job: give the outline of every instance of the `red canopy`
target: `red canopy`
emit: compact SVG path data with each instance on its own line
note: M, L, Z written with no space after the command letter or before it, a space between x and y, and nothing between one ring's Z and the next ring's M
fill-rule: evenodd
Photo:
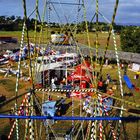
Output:
M77 74L74 74L69 76L68 75L67 80L71 81L75 81L78 80L90 82L90 78L86 76L81 76Z

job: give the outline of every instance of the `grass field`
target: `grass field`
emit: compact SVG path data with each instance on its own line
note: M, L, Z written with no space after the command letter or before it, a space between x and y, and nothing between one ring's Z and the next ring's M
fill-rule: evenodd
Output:
M36 38L36 43L47 43L50 39L50 32L52 31L48 31L48 33L45 29L43 32L43 33L42 37L38 31L37 33ZM21 38L21 33L22 35L21 31L5 32L7 31L0 31L0 36L9 36L14 37L18 39L18 42L20 42ZM99 48L104 49L106 45L108 34L106 33L102 33L100 32L98 36ZM78 33L80 34L76 34L76 40L80 43L87 45L88 45L87 37L87 33ZM95 47L96 38L96 34L94 33L89 32L90 43L91 47ZM35 42L34 40L35 36L35 32L33 31L29 31L30 42ZM118 50L121 50L120 43L120 36L118 35L114 36L116 37L117 46ZM114 50L113 40L111 36L109 47L108 49L113 50ZM24 36L25 41L27 40L26 36L26 32L25 34L25 38ZM40 37L40 35L41 36L41 40Z
M6 95L8 99L9 98L13 97L15 94L15 76L12 76L7 78L3 78L4 75L1 74L0 77L0 90L2 91L3 95ZM138 139L139 136L140 138L139 130L140 132L140 127L138 127L140 124L139 122L124 122L126 132L128 140ZM125 97L124 99L128 101L134 102L138 104L139 104L140 100L140 96L138 92L133 91L129 91L129 90L125 84L123 82L123 86L124 92L133 92L134 94L134 98L132 97ZM4 133L7 134L9 133L11 126L10 128L9 120L7 119L1 119L0 122L0 134ZM61 121L63 122L58 122L58 125L54 125L54 130L58 131L56 132L61 132L65 133L66 129L71 126L71 122L69 121L65 122ZM105 79L107 73L110 73L111 77L118 80L117 71L117 65L116 67L112 69L111 67L104 67L103 70L103 79ZM27 90L30 86L30 84L31 83L27 82L20 81L20 87L19 94L23 93L23 92L27 91L26 88ZM133 78L135 73L131 71L128 70L128 75L132 81L136 86L139 86L140 80L140 79L137 81ZM77 114L78 116L79 112L79 106L80 100L76 98L75 97L74 101L75 106L77 106L77 108L74 112L75 116ZM1 111L10 110L12 106L13 107L14 107L14 103L15 101L9 103L8 104L0 109ZM53 100L56 100L61 98L61 96L65 96L65 94L55 93L50 93L52 96ZM119 85L117 89L115 92L115 96L120 98L120 92ZM37 95L40 101L42 100L42 92L38 92ZM124 108L136 108L134 107L129 105L125 105ZM67 112L69 114L66 114L71 116L71 108L72 110L71 106ZM24 122L22 121L20 122L21 126L19 127L24 128ZM20 104L23 98L23 97L18 99L18 104ZM45 93L45 97L47 100L48 96L47 93ZM68 99L66 103L71 102L71 99ZM96 69L97 71L99 70L99 66L98 65ZM130 116L125 112L124 115L126 116ZM46 137L43 132L42 137ZM23 129L19 132L24 133ZM119 106L122 104L120 101L118 106ZM38 122L38 124L39 126L40 122ZM131 131L129 130L133 129L133 131ZM65 125L62 124L65 123ZM61 126L61 131L60 129ZM59 124L59 128L58 126ZM124 132L123 130L122 132ZM122 133L121 135L123 135ZM123 71L122 72L123 74Z

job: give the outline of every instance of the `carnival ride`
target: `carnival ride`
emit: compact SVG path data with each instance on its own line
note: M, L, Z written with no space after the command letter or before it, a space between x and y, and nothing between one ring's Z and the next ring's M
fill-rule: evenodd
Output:
M41 23L40 40L43 33L43 26L46 9L48 13L48 23L50 23L51 14L49 10L54 9L59 19L60 17L55 8L55 4L64 5L70 5L78 7L76 18L78 24L79 19L79 13L83 8L83 15L85 22L85 26L89 48L87 48L89 53L85 56L81 51L81 49L75 38L76 37L77 23L73 30L69 26L69 31L74 34L73 40L74 44L60 43L55 44L49 41L46 45L41 45L41 39L37 44L36 34L37 24L37 20L40 16L38 9L38 0L36 0L36 6L34 12L36 11L35 34L35 46L31 52L31 48L28 29L26 5L26 0L23 0L24 14L24 21L20 46L17 77L16 83L15 96L14 98L15 102L14 112L10 115L4 114L0 115L1 118L10 118L12 121L10 131L8 135L8 139L18 139L16 140L25 139L37 140L46 139L65 139L69 140L73 139L76 140L83 139L81 140L112 139L116 140L119 139L127 139L123 121L128 120L139 119L136 114L133 113L134 117L128 117L128 115L122 116L124 115L124 111L131 114L125 107L130 105L137 109L140 105L135 103L124 100L121 73L114 30L113 28L119 0L116 1L111 23L99 10L99 2L96 0L96 10L94 17L96 17L96 59L93 61L90 43L87 19L86 8L84 0L78 0L78 3L70 3L45 1L43 15L41 20L42 24ZM118 75L118 85L120 90L115 90L111 88L110 81L106 83L103 80L104 63L111 36L113 34L114 47L116 55ZM109 22L110 27L108 33L108 38L100 67L97 63L98 53L98 19L99 15ZM27 34L27 50L26 52L27 56L25 61L29 69L29 79L30 83L27 92L23 94L19 93L19 88L21 75L22 61L21 61L24 48L24 37L25 31ZM98 82L102 82L102 85L105 85L104 88L98 88ZM22 101L17 98L22 95ZM6 104L6 101L0 104L2 106Z
M140 91L140 88L135 86L131 81L130 78L126 75L124 75L123 78L125 82L125 83L129 89L130 90L134 90L138 92Z

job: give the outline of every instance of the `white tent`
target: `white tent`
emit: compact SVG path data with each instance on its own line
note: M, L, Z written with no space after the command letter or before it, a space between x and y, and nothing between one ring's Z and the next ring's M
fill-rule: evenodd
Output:
M132 66L132 71L133 71L137 72L140 71L140 64L133 63Z

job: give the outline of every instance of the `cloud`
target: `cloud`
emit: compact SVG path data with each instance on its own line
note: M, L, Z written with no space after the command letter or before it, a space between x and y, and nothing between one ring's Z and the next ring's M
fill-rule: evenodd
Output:
M120 0L119 3L119 5L116 17L116 22L123 23L131 22L136 23L140 22L140 18L139 14L140 10L140 0L132 0L134 1L126 0ZM51 22L60 22L60 17L61 19L61 21L66 22L66 18L67 16L68 20L72 22L77 20L77 10L78 6L74 6L58 5L54 5L56 11L54 10L52 6L51 7L52 9L50 13L51 13ZM7 15L11 16L12 15L23 16L23 10L22 1L18 0L0 0L0 15ZM115 2L117 0L99 0L99 9L105 17L106 17L110 20L111 20L113 13ZM96 0L83 0L85 1L87 16L88 20L91 20L95 12ZM34 10L35 6L35 1L37 0L26 0L27 4L27 10L28 16ZM39 0L39 11L41 16L42 16L44 4L43 1L45 0ZM76 3L80 0L51 0L56 2L75 3ZM83 7L79 13L79 19L82 19L83 11ZM48 11L46 11L45 19L48 20ZM31 16L34 17L35 17L35 13ZM100 20L104 20L101 18L100 16ZM57 15L56 13L57 10ZM59 18L58 16L59 14Z
M117 19L118 22L126 23L130 23L128 22L133 23L131 22L135 23L139 23L140 21L139 10L140 12L140 1L136 0L135 0L132 2L124 0L120 3L118 10L118 14Z
M136 23L140 23L140 18L139 14L140 10L140 0L135 0L131 1L127 0L120 0L119 2L116 18L115 22L116 21L118 23L129 23L131 22ZM115 3L116 0L100 0L99 3L99 9L105 17L109 19L110 21L111 19L113 14ZM89 8L89 14L91 10ZM90 7L92 7L91 5ZM95 6L95 3L94 4Z

